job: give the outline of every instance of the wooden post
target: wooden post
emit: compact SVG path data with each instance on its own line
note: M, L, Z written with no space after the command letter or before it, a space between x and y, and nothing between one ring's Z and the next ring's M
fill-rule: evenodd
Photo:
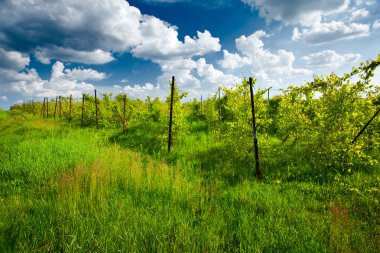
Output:
M82 103L81 118L81 128L83 128L84 120L84 106L85 98L85 94L82 94Z
M170 109L170 114L169 127L168 144L168 152L172 151L171 150L172 140L172 122L173 112L173 108L174 92L175 78L176 77L172 76L171 91Z
M50 117L49 116L49 102L47 97L46 99L46 118Z
M201 111L201 114L203 114L203 105L202 94L201 96L201 101L200 105L201 109L200 107Z
M124 95L123 100L123 131L126 132L126 95Z
M56 96L55 102L54 115L54 120L56 117L57 105L58 101L58 97Z
M45 99L47 98L44 98L43 103L41 109L41 113L40 113L42 117L43 118L44 118L45 110Z
M70 94L69 109L69 123L71 123L72 111L72 95Z
M62 115L62 107L61 96L59 96L59 115L60 119Z
M98 119L98 110L97 97L97 93L95 89L95 102L96 116L96 128L98 129L99 128Z
M372 121L379 113L380 111L380 107L371 118L361 130L356 136L351 143L352 144L356 143L355 142L358 138L365 130Z
M254 139L255 160L256 162L256 178L260 180L261 176L259 165L259 157L258 148L257 131L255 113L254 101L253 86L253 80L251 76L249 79L250 92L251 98L251 103L252 119L252 123Z
M218 97L219 103L218 110L219 126L219 141L221 141L222 136L221 121L221 104L220 91L220 87L218 87Z
M267 140L269 137L269 123L268 125L269 116L270 104L269 95L270 89L273 87L271 87L267 89L267 116L266 114L267 120L266 118L267 122Z

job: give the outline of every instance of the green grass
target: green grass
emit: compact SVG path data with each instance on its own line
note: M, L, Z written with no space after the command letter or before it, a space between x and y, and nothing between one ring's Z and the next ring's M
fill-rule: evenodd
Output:
M380 178L378 170L358 172L347 175L331 175L325 180L314 180L319 177L310 172L308 167L295 169L298 165L282 164L273 160L264 167L265 179L259 182L254 179L253 167L242 158L230 155L233 147L216 141L203 131L187 136L182 146L176 146L170 156L155 152L148 145L153 136L139 129L126 135L116 135L114 131L72 128L57 121L38 119L24 115L14 115L0 119L0 252L66 251L71 252L150 252L154 251L195 252L372 252L380 252L380 217L379 198Z

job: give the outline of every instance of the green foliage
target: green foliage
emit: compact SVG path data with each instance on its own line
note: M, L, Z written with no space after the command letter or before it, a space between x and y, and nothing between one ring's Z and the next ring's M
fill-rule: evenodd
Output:
M188 126L186 120L186 116L184 112L184 107L181 103L181 100L187 96L188 92L185 92L178 89L177 85L174 84L173 102L173 116L172 120L173 120L172 124L173 141L173 145L177 145L175 144L180 143L186 135L188 131ZM171 91L167 96L166 102L168 107L168 111L170 111L171 101ZM167 114L167 122L169 122L169 114Z
M368 61L367 64L353 70L351 74L340 77L334 74L323 77L316 76L312 82L300 87L289 87L281 101L278 114L279 137L291 147L299 146L302 155L309 158L316 167L334 169L340 171L349 171L353 168L370 166L378 162L369 154L367 149L378 149L380 144L379 140L380 136L378 131L372 130L361 136L359 140L353 144L350 143L366 122L370 119L377 109L373 102L374 98L379 96L379 90L374 90L369 80L374 67L379 65ZM366 73L355 82L351 82L349 77L362 72Z
M0 107L0 120L3 120L7 118L8 116L6 112L2 109Z

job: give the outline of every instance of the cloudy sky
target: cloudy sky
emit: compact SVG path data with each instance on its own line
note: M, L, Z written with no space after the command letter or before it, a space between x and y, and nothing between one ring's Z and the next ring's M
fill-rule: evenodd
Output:
M380 0L170 0L50 0L0 0L0 107L7 109L14 103L70 94L78 98L83 93L93 93L94 88L101 92L126 93L131 97L164 96L169 90L168 83L172 75L176 75L178 87L189 92L189 99L215 93L219 85L231 86L245 76L256 76L258 88L274 87L274 91L292 84L299 84L312 79L314 74L343 73L348 71L360 61L376 58L380 51ZM374 81L379 82L379 74Z

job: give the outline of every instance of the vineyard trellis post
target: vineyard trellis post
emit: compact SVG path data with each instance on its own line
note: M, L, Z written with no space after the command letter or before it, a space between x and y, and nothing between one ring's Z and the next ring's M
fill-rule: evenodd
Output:
M124 95L123 100L123 131L126 132L126 95Z
M254 98L253 87L253 79L251 76L249 79L250 92L251 98L251 106L252 118L252 122L254 141L255 160L256 170L256 178L258 179L262 178L261 177L259 162L258 143L257 134L257 130L255 114Z
M54 115L54 120L56 118L56 114L57 106L58 98L56 95L55 102Z
M50 117L49 116L49 101L47 96L46 101L46 118Z
M44 114L45 110L44 111L45 107L45 99L47 98L44 98L41 109L41 113L40 114L42 118L44 118Z
M97 96L97 92L95 88L95 104L96 118L96 126L97 130L99 128L98 119L98 109Z
M174 91L175 82L175 78L176 77L172 76L171 89L170 110L169 129L168 138L168 152L172 151L171 150L172 140L172 125L173 109Z
M81 128L83 128L84 120L84 106L85 98L85 94L82 94L82 103L81 118Z
M270 116L269 114L270 106L270 89L272 89L272 87L269 87L267 90L267 113L266 117L267 125L267 140L269 137L269 125L268 121Z
M69 123L71 123L72 111L72 96L70 93L70 96L69 101L70 99L69 104Z
M221 141L222 134L221 123L221 102L220 91L220 87L218 87L218 99L219 103L218 110L219 128L219 141Z
M202 94L201 97L201 102L200 100L201 104L200 102L200 107L201 111L200 109L202 115L203 113L203 103Z
M61 119L62 115L62 107L61 96L59 96L59 116Z

